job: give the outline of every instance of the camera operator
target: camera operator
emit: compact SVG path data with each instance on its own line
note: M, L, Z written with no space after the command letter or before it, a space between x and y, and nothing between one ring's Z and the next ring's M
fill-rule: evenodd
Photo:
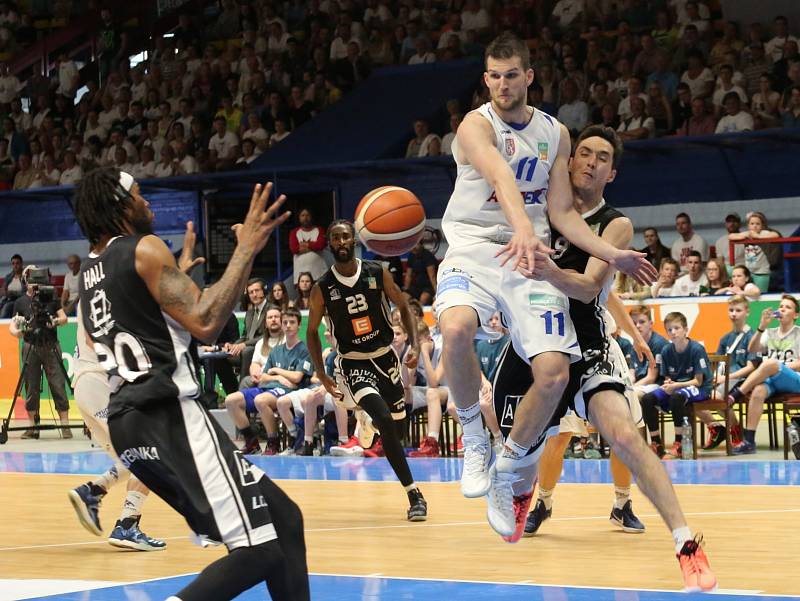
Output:
M23 279L27 285L26 294L15 301L12 321L9 328L12 335L23 339L22 360L26 393L25 407L32 426L38 425L41 387L41 373L44 369L62 426L67 425L69 405L65 387L65 378L56 328L67 323L67 316L61 308L53 287L49 285L49 270L28 266L23 273ZM39 431L32 427L22 434L23 439L39 439ZM72 438L71 429L62 427L62 437Z

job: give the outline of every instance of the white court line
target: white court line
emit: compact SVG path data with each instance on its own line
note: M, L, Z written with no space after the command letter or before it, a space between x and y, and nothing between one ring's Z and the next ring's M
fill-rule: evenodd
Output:
M403 529L412 528L468 526L488 524L485 520L478 521L439 523L383 525L324 528L306 528L305 533L336 532L370 530ZM795 513L800 513L800 508L790 508L788 509L774 509L686 513L687 516L743 515L752 514ZM9 547L0 547L0 552L22 550L90 545L107 544L105 538L95 541ZM582 516L550 518L550 522L567 521L608 520L607 515L600 516ZM181 540L191 538L187 536L166 537L160 540ZM642 517L659 517L659 514L638 514Z

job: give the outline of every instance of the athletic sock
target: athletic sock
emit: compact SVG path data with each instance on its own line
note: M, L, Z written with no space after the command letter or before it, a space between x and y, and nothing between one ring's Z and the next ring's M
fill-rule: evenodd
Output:
M514 472L518 470L519 465L526 456L529 446L525 446L521 445L515 441L509 436L505 441L502 455L497 460L496 469L500 472Z
M120 519L123 520L128 518L141 516L142 507L147 497L147 495L137 491L129 491L127 492Z
M439 437L439 433L438 431L430 430L428 433L428 437L433 438L433 439L438 441Z
M544 505L546 510L552 510L553 498L552 500L553 489L547 490L540 487L538 497L542 501Z
M348 442L349 438L347 437L339 436L338 439L340 445L346 444Z
M752 444L756 444L755 443L756 430L744 429L743 433L744 439L747 443L748 442Z
M404 489L407 493L412 491L416 489L418 489L418 485L414 482L413 481L408 485L404 486Z
M484 437L485 435L483 423L480 408L480 404L477 402L472 405L463 409L456 407L457 415L462 426L464 436L479 436Z
M630 499L631 490L630 486L626 487L621 487L615 486L615 500L614 507L621 510Z
M119 473L116 466L113 466L104 473L92 483L92 487L96 486L103 489L101 495L104 495L113 486L119 481ZM93 494L98 495L94 491L93 489Z
M675 544L676 554L679 554L685 542L693 539L693 536L688 526L683 526L685 527L678 528L672 531L673 540Z
M298 429L296 425L293 424L292 426L287 428L288 435L289 434L292 438L296 438L298 433Z
M313 443L314 438L312 437L314 436L304 436L304 442L309 443Z

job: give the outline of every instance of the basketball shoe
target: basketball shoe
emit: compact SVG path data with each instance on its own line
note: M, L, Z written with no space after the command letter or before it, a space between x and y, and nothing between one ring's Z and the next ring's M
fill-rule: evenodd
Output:
M468 498L474 498L485 496L489 491L492 485L492 481L489 472L495 458L494 452L486 436L470 436L464 435L462 439L464 447L464 458L461 482L461 493Z
M518 475L512 472L499 472L493 466L490 475L490 486L487 496L488 505L487 516L490 526L503 537L513 537L517 527L517 518L514 503L513 484L519 479Z
M708 438L701 448L704 450L710 450L716 448L726 440L726 431L724 426L715 424L708 427Z
M525 523L523 537L530 537L534 536L544 521L550 518L552 514L552 509L547 509L542 499L540 497L535 505L533 510L528 515Z
M108 539L110 545L120 548L125 548L143 551L159 551L166 549L166 543L160 540L151 538L141 531L139 527L139 520L136 518L128 518L124 520L118 520L113 530Z
M261 454L261 448L257 437L255 437L246 441L244 447L240 450L243 455L257 454Z
M410 506L407 512L407 519L412 522L427 521L427 503L420 490L417 488L407 492Z
M374 427L372 419L365 410L356 410L355 414L358 424L358 438L360 446L365 449L371 447L378 430Z
M366 457L376 458L379 457L385 457L385 453L383 448L382 439L376 436L374 444L370 448L363 451L363 455Z
M438 441L434 438L429 436L424 438L418 449L409 453L409 457L439 457L440 453Z
M332 446L329 453L333 456L355 456L359 457L364 455L364 448L359 444L359 440L356 436L352 436L346 443L339 445Z
M677 556L683 575L686 592L708 592L716 590L717 586L717 582L716 578L711 570L708 560L701 546L702 540L702 535L697 534L693 540L686 541Z
M526 518L532 499L533 487L529 493L520 495L514 495L513 500L513 505L515 516L516 527L512 536L502 536L503 540L509 543L516 543L523 536L526 523Z
M613 508L610 517L610 522L620 527L625 533L644 533L645 527L635 515L632 509L632 501L629 499L625 504L622 509Z
M87 530L97 536L102 536L102 530L99 519L99 509L103 495L96 495L92 493L91 483L86 483L68 492L68 497L74 509L81 524Z

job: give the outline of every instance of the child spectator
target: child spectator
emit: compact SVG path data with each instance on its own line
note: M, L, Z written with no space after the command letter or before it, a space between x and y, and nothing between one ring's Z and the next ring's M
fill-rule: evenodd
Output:
M665 380L660 387L644 395L641 400L644 419L651 436L651 447L660 458L671 459L683 459L682 446L682 435L678 433L684 421L686 404L708 399L711 392L711 375L706 351L701 344L688 338L688 324L685 316L678 312L671 312L665 317L664 324L671 342L664 347L661 354L662 361L659 372ZM671 412L675 428L675 441L669 453L665 453L659 430L658 411Z
M755 300L760 296L761 292L758 286L753 283L751 274L748 268L743 265L738 265L733 268L731 278L731 282L729 286L718 290L715 294L727 294L742 295L746 297L750 300Z
M699 287L700 296L706 296L716 294L720 290L730 285L727 276L727 272L724 261L720 258L710 258L707 263L705 275L707 282Z
M658 280L652 285L650 294L652 298L673 296L673 290L678 274L678 262L670 258L664 258L661 263Z

